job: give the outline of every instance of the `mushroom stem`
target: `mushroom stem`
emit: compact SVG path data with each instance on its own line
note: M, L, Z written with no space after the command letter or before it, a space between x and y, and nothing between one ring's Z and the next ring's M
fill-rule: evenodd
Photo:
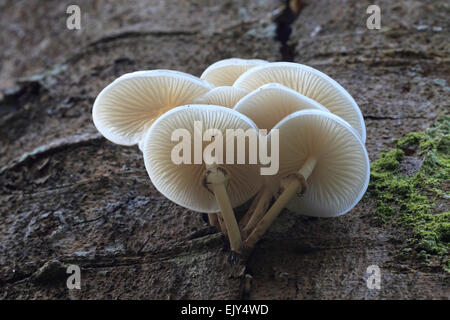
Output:
M223 217L221 213L219 212L218 211L217 216L219 224L219 227L222 232L225 236L226 237L228 238L228 234Z
M216 228L220 229L220 226L218 218L217 213L208 213L208 219L209 223L211 226L215 226Z
M236 252L240 252L242 242L240 233L238 225L226 190L225 183L227 181L227 177L224 170L220 168L215 165L207 165L207 172L206 181L209 187L214 194L223 217L228 235L229 240L231 249Z
M253 213L248 222L243 229L242 233L244 237L251 233L251 232L260 220L261 220L270 204L272 197L272 191L266 186L265 185L260 193L261 194L258 201Z
M242 229L246 226L252 215L256 207L263 192L264 188L263 186L258 192L254 198L249 208L245 214L241 219L239 222L239 227Z
M292 178L273 205L265 215L259 222L245 241L245 245L251 249L257 243L272 224L286 205L297 192L303 193L306 189L306 184L304 184L311 174L315 166L317 161L314 157L309 157L294 177L290 176L286 178Z

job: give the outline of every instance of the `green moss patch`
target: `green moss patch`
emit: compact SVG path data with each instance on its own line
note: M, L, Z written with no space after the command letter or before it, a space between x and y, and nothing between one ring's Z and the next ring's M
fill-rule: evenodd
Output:
M448 210L450 177L450 116L444 116L436 122L434 126L423 132L410 133L402 138L395 141L395 148L381 152L380 158L371 164L371 180L368 191L370 196L376 197L377 203L376 211L378 222L383 224L387 223L410 230L412 235L407 246L413 247L419 258L425 263L439 263L446 271L450 272L450 261L448 256L450 245L450 214ZM401 165L407 158L414 158L422 163L416 172L404 172Z

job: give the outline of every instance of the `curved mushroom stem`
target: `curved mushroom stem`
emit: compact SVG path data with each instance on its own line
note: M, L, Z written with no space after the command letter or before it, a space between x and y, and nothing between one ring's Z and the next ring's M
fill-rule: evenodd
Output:
M228 238L228 234L224 220L221 213L219 211L217 214L218 224L219 222L219 228L225 236L227 238Z
M246 226L252 215L253 214L256 207L263 192L264 188L264 185L258 192L254 198L249 208L245 214L241 219L239 222L239 227L242 229Z
M316 164L317 160L311 157L307 159L302 167L291 181L286 186L281 194L266 214L259 222L245 241L246 247L251 248L258 242L280 213L285 206L297 192L303 193L306 189L306 181L311 174Z
M242 241L237 222L227 193L225 185L227 178L225 171L215 165L206 165L207 171L206 178L206 182L208 186L214 194L218 204L224 220L229 239L230 245L232 250L239 253L241 248Z
M245 226L242 232L243 236L245 237L249 234L251 233L254 228L262 218L270 204L272 197L272 191L265 185L262 190L257 204L252 215L251 216L248 222Z
M215 226L216 228L220 229L220 226L218 218L218 214L216 213L208 213L208 219L209 223L211 226Z

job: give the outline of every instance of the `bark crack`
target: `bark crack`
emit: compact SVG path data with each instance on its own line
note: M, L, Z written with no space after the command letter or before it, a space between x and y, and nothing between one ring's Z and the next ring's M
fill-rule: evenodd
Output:
M26 165L30 163L64 150L81 146L83 146L102 141L105 138L99 133L94 134L84 134L78 135L63 139L59 139L48 144L37 147L33 151L24 153L20 158L15 160L10 164L5 166L0 169L0 174L4 174L6 171L15 170L21 166Z
M274 18L274 22L277 24L275 40L280 42L280 48L281 60L284 61L290 62L294 61L296 53L295 50L295 45L289 44L289 40L292 32L292 28L291 26L295 21L303 9L307 5L303 0L285 0L285 5L284 10L281 11L279 15Z

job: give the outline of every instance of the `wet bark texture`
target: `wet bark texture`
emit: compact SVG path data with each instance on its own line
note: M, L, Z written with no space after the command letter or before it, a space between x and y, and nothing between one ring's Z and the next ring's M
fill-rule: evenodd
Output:
M91 299L237 299L325 299L448 298L449 278L440 268L426 267L413 260L397 260L408 236L405 230L382 227L374 223L375 199L366 197L349 214L333 219L306 218L284 211L247 261L236 261L230 256L224 237L208 225L206 217L173 204L156 191L149 180L138 148L114 145L97 133L91 118L92 104L99 91L121 74L142 69L174 69L198 75L211 63L229 57L256 58L278 61L288 59L315 67L337 80L354 96L366 119L368 152L371 160L377 159L381 149L392 144L393 139L409 132L426 129L449 105L449 6L447 1L376 1L381 9L382 30L368 30L366 9L372 1L317 0L300 2L301 12L293 24L290 38L286 39L289 26L283 25L276 40L275 14L283 2L275 0L246 1L242 0L211 1L207 0L133 1L78 1L82 14L82 30L66 29L66 9L69 4L62 1L0 1L0 58L0 299L56 298ZM67 264L77 264L82 268L82 290L68 290L65 284ZM368 290L366 268L373 263L381 268L381 290Z

